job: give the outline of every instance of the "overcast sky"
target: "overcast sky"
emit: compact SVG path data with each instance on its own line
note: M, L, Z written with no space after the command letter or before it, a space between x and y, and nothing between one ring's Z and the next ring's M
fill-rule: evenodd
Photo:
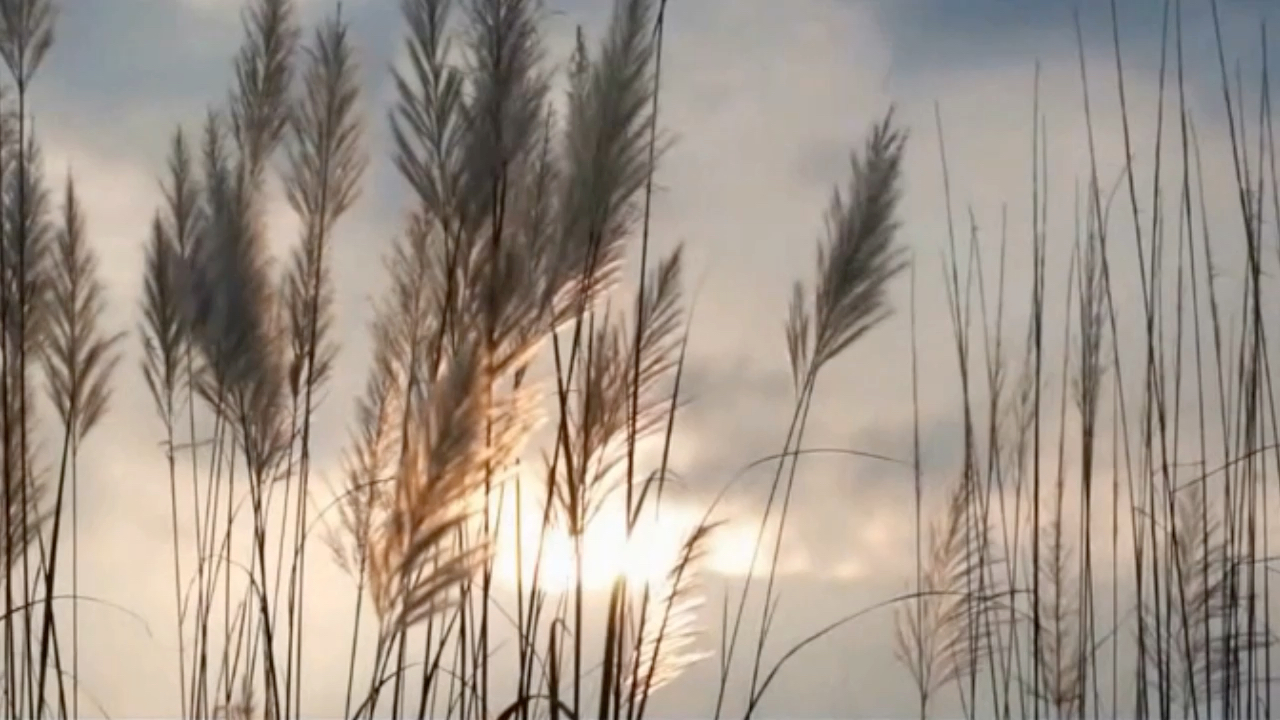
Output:
M1064 0L670 0L661 119L676 141L659 171L654 237L660 246L687 243L695 305L689 365L689 400L676 450L680 501L700 508L742 464L780 449L792 395L782 330L791 281L809 276L831 188L846 181L849 151L891 104L911 131L900 236L917 256L923 440L931 494L954 476L959 460L959 393L940 266L948 235L934 103L942 113L956 219L966 229L971 208L987 249L995 248L1007 202L1010 287L1023 288L1028 266L1033 80L1038 60L1050 167L1052 237L1070 241L1074 186L1088 178L1089 163L1072 3ZM73 170L109 286L112 324L124 331L136 328L143 247L170 135L179 124L194 132L207 107L224 99L239 33L238 0L62 0L56 44L34 87L32 106L52 185ZM137 341L131 338L111 414L84 451L81 592L127 607L147 624L102 607L83 608L83 689L116 717L158 717L174 712L174 640L167 486L157 424L137 370ZM835 618L907 589L913 553L910 474L890 464L817 458L802 465L777 640L769 654ZM390 98L388 66L399 52L402 32L394 0L346 0L344 7L359 53L373 164L361 201L335 238L343 350L315 443L323 471L333 472L366 362L368 302L382 279L380 260L407 204L407 193L390 164L385 118ZM912 426L907 281L895 284L896 317L846 354L823 378L809 431L809 444L909 456ZM880 612L814 645L779 677L767 706L770 715L791 717L902 717L913 707L907 675L890 661L890 614ZM1207 0L1185 0L1189 101L1205 151L1211 208L1229 212L1234 201L1216 53ZM308 641L307 713L340 713L345 641L350 614L351 584L330 567L307 577L325 590L307 613L312 626L338 628ZM1156 0L1123 0L1121 22L1135 150L1149 158L1157 95L1162 4ZM1101 177L1114 178L1124 158L1107 2L1084 0L1082 21ZM1269 0L1220 0L1229 58L1257 76L1260 20L1280 26L1280 7ZM545 28L553 59L564 59L576 22L596 36L610 6L607 0L547 0L554 13ZM663 690L655 714L688 718L710 710L711 662ZM767 479L759 472L728 501L731 511L750 518ZM297 233L284 209L273 215L274 243L292 243ZM333 9L331 0L303 0L308 25ZM1008 325L1021 331L1025 308L1014 304Z

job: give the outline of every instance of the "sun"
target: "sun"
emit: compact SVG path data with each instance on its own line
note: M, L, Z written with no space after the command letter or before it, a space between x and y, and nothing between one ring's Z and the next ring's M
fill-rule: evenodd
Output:
M620 577L625 577L632 586L664 584L681 556L683 544L701 519L701 514L669 501L664 508L643 515L629 537L621 503L605 505L589 525L581 541L581 572L575 541L562 527L554 526L542 532L542 510L534 503L525 503L516 519L514 489L504 489L504 509L497 521L498 528L495 567L499 579L509 586L532 581L536 574L542 587L551 592L562 593L572 589L580 582L584 590L594 592L606 590ZM537 556L540 541L542 545L540 567Z

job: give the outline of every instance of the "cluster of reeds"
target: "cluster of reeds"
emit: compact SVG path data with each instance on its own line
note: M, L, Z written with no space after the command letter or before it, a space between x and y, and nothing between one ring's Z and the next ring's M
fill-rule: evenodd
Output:
M97 257L86 236L85 222L74 185L68 177L63 193L53 195L44 178L40 148L29 117L29 92L53 42L55 8L49 1L0 3L0 53L8 73L0 100L0 318L4 340L0 345L0 422L2 429L4 514L4 713L14 718L52 711L66 716L78 712L78 703L67 679L76 677L79 634L77 609L71 607L69 625L53 605L76 595L79 448L107 411L111 375L117 363L119 335L104 332L99 325L106 301L97 274ZM56 431L50 436L40 432L41 401L46 399ZM71 565L71 591L58 588L59 562ZM70 535L70 558L59 539ZM56 442L50 453L42 441Z
M627 533L662 509L688 323L680 247L659 257L648 239L653 170L663 147L658 112L665 1L617 0L605 35L593 49L579 30L563 98L551 92L556 68L540 33L546 10L537 0L401 0L407 62L394 69L393 158L411 201L386 262L387 280L372 323L372 357L338 491L331 497L315 484L313 429L339 352L332 259L341 221L359 198L368 161L356 56L340 9L309 33L299 26L294 0L247 0L230 93L197 131L179 127L171 137L162 203L149 224L141 305L141 373L165 433L181 717L301 718L306 697L306 576L312 540L323 540L356 589L344 714L349 717L644 717L652 693L700 658L700 564L717 524L710 512L691 529L660 580L615 576L602 607L584 598L583 546L606 504L620 500ZM105 301L72 181L54 218L28 120L27 90L53 38L52 0L0 0L0 47L15 86L0 117L0 299L6 529L4 696L7 716L78 716L76 459L81 442L107 410L120 337L98 327ZM893 239L903 137L887 117L854 160L850 193L834 197L812 292L798 285L788 333L797 385L796 422L785 448L798 448L820 368L886 317L885 285L904 265ZM517 528L514 610L497 599L494 550L504 514L525 519L529 507L542 522L531 543ZM33 431L38 367L62 430L56 478L43 462ZM576 565L567 590L546 584L543 544L553 529L570 537ZM279 187L301 233L275 258L267 221ZM496 670L496 623L513 624L519 646ZM620 298L628 258L639 256L632 298ZM756 652L751 707L767 686ZM70 539L72 570L58 573L60 540ZM513 694L494 693L497 675L515 679ZM53 602L66 598L72 608L69 631ZM781 501L785 519L795 473L793 465Z
M1125 153L1130 157L1116 178L1102 176L1090 103L1096 101L1077 16L1081 100L1088 122L1089 176L1077 189L1075 235L1055 237L1046 224L1050 173L1037 75L1033 128L1030 266L1023 278L1006 272L1006 252L1019 239L999 236L997 264L975 225L967 244L956 240L953 224L946 272L965 424L964 461L942 518L927 541L920 535L915 594L897 607L898 655L915 680L920 718L930 715L940 690L955 694L965 717L1048 717L1211 718L1271 716L1274 690L1270 530L1277 430L1268 343L1267 254L1280 215L1265 28L1257 93L1230 77L1217 2L1210 0L1238 208L1237 218L1215 217L1206 200L1207 172L1189 100L1183 1L1164 2L1158 106L1150 155L1135 153L1116 2L1111 2L1112 45ZM1020 345L1008 339L1010 284L1025 280L1026 324ZM1052 291L1047 256L1070 271ZM951 201L944 143L942 168L949 222ZM1047 331L1064 320L1061 338Z
M571 57L552 58L541 31L547 10L536 0L400 0L406 62L395 69L390 152L410 201L386 259L385 289L375 304L370 365L335 494L315 481L313 434L339 353L332 261L342 221L359 198L369 160L356 55L340 9L309 32L299 26L294 0L247 0L230 95L196 131L178 128L171 141L162 202L149 226L141 316L142 374L163 427L168 480L181 717L301 718L308 697L306 604L316 539L350 579L357 598L353 616L325 620L350 631L344 716L643 718L655 691L708 653L700 650L701 562L717 529L712 508L690 531L658 581L618 572L601 603L588 602L583 547L612 502L628 535L664 506L688 326L680 247L660 255L649 238L654 169L664 147L659 108L665 0L616 0L605 35L593 46L579 30ZM911 677L922 719L953 691L966 717L1268 717L1272 704L1267 481L1279 456L1266 331L1266 242L1280 218L1268 75L1262 73L1257 123L1248 127L1243 87L1220 68L1239 193L1240 227L1223 230L1208 219L1198 141L1185 98L1180 1L1166 0L1166 75L1176 76L1176 120L1166 121L1163 81L1150 201L1140 198L1134 160L1114 187L1100 175L1090 127L1091 170L1071 242L1049 236L1043 115L1035 107L1027 322L1020 346L1006 337L1005 237L1000 238L999 278L991 284L976 228L966 248L951 234L946 278L964 419L963 456L940 517L925 534L926 476L915 447L916 569L913 592L893 600L897 655ZM11 74L0 117L0 405L3 409L5 586L3 702L8 716L78 716L77 459L82 442L107 410L120 337L99 327L105 300L72 181L54 211L28 118L27 91L54 37L52 0L0 0L0 51ZM874 125L827 209L813 280L796 283L785 328L795 399L757 531L745 586L723 609L716 716L726 715L735 667L749 680L742 713L750 718L784 665L811 643L867 611L836 619L765 665L778 608L778 573L818 380L831 361L890 317L889 287L912 263L897 241L905 134L890 114ZM1112 275L1118 225L1136 250L1141 316L1127 319L1114 291L1136 280ZM1067 252L1063 337L1046 335L1050 293L1046 257ZM301 235L275 258L267 221L279 187ZM35 432L40 370L59 429L57 455L45 457ZM499 531L514 516L515 590L505 596L495 582ZM557 531L573 545L567 587L551 581L546 544ZM1241 240L1238 296L1222 290L1215 253ZM1131 149L1119 31L1114 40L1126 149ZM499 653L499 628L514 630L516 647ZM69 540L71 571L59 571L60 539ZM1091 97L1081 41L1083 104ZM1181 164L1163 157L1169 134ZM552 92L562 63L567 92ZM1177 189L1163 189L1172 163Z

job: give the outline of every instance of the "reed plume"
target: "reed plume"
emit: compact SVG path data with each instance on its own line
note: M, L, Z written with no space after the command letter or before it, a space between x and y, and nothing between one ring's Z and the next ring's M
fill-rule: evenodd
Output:
M42 688L54 623L52 601L58 564L58 543L68 480L70 484L72 559L72 595L78 595L79 542L78 461L80 445L105 414L111 395L109 383L119 358L116 349L122 335L103 335L100 325L105 306L103 286L97 276L98 264L97 256L87 243L83 216L72 179L67 177L61 225L54 239L49 271L47 335L40 349L50 398L63 428L61 460L53 510L52 537L45 577L45 611L41 645L41 676L37 686ZM72 634L77 647L72 671L78 670L78 616L73 607Z
M306 377L310 385L321 385L330 373L337 347L331 337L334 292L327 246L332 240L333 227L358 199L360 182L368 162L362 146L362 130L359 120L357 73L347 28L339 16L332 17L316 32L313 43L303 48L305 66L302 78L302 97L294 113L289 137L286 194L290 205L302 220L303 235L295 250L285 281L284 302L288 315L293 358L290 367L290 387L297 395L300 377Z
M906 134L894 125L892 108L869 132L862 152L850 154L851 173L847 198L836 188L827 209L825 235L818 244L815 280L811 300L805 300L810 292L800 280L793 287L792 298L784 331L796 397L793 412L758 529L749 567L755 568L780 488L784 488L770 561L753 660L749 696L755 699L761 678L761 664L769 631L778 563L785 534L798 462L792 454L802 446L810 405L819 371L831 360L888 317L887 284L906 267L902 250L895 241L898 224L897 214ZM738 600L721 675L715 715L720 716L746 603L754 578L749 575Z
M50 398L63 425L77 446L103 416L111 396L110 379L118 358L114 350L121 336L117 334L103 335L100 328L100 319L106 307L103 286L97 275L99 258L86 241L84 220L72 178L67 179L61 228L55 236L50 294L51 311L49 336L44 347L44 364L48 377Z
M627 686L625 693L630 711L629 717L643 717L650 695L675 679L692 665L706 658L710 654L695 648L701 629L698 623L697 613L705 601L699 586L700 565L704 560L709 540L718 524L702 522L692 531L681 545L680 551L668 575L651 615L642 612L636 641L630 659L630 669L624 677ZM646 594L656 589L645 587Z
M392 501L381 527L376 528L369 548L369 578L371 597L385 633L414 625L448 605L450 592L475 570L489 548L482 545L455 550L450 545L453 533L475 514L474 497L483 485L485 463L501 465L513 456L527 432L528 410L515 399L487 404L482 383L482 361L474 339L446 363L427 391L421 384L411 388L414 409L410 419L413 435L398 465Z
M799 281L795 284L786 333L791 368L798 394L824 365L888 317L887 296L888 282L905 268L904 250L893 243L899 222L895 215L901 192L900 177L906 134L894 127L892 111L871 130L862 153L851 155L851 177L847 193L834 192L827 213L826 242L819 244L812 299L806 303L807 288Z
M973 483L963 477L953 484L943 516L935 521L929 533L929 543L916 599L895 608L894 655L911 675L919 702L919 718L928 717L932 701L947 685L959 682L986 662L992 647L989 624L974 621L982 613L996 610L991 599L977 595L981 576L995 565L994 554L971 530L972 504L978 501Z

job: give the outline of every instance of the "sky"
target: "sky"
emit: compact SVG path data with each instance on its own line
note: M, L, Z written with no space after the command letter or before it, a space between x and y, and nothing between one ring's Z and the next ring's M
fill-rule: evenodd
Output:
M700 510L744 464L780 449L793 396L782 331L792 281L810 276L831 189L847 182L849 153L889 107L910 132L899 237L915 256L922 448L930 503L938 499L960 464L960 397L942 274L948 231L937 116L941 121L955 219L966 232L971 214L989 251L1007 221L1010 287L1024 287L1029 265L1032 116L1037 74L1050 172L1050 236L1070 239L1075 186L1089 177L1088 135L1073 8L1079 5L1100 178L1116 176L1124 157L1109 3L1088 0L671 0L660 120L675 142L658 169L653 238L661 249L685 242L694 307L687 374L688 405L681 414L675 462L682 479L675 501ZM224 99L239 33L238 0L62 0L55 45L33 88L31 106L52 186L73 172L112 301L107 321L124 332L137 327L143 249L171 134L179 125L194 133L207 107ZM81 672L84 693L116 717L159 717L173 712L173 612L168 501L160 432L137 369L138 342L130 336L110 415L83 449L80 592L126 608L84 606ZM786 551L779 627L769 657L824 624L908 589L913 546L911 472L893 464L816 456L802 464ZM391 164L386 118L391 96L389 65L401 54L402 30L393 0L346 0L343 7L357 45L372 164L362 198L334 238L342 352L315 438L319 467L334 472L367 358L369 303L383 280L381 261L409 199ZM822 377L807 438L812 447L854 448L906 459L912 441L910 286L904 274L891 293L896 315L837 361ZM907 675L891 659L891 615L878 612L813 645L780 675L763 710L773 717L904 717L913 706ZM1208 161L1210 209L1229 214L1234 200L1214 31L1206 0L1186 0L1187 97ZM1120 3L1120 34L1135 150L1149 158L1159 83L1162 2L1135 0ZM1219 0L1228 61L1257 76L1261 25L1280 26L1280 7L1266 0ZM344 645L322 633L308 648L307 712L319 718L339 712ZM609 10L607 0L549 0L546 38L553 58L563 59L578 22L596 38ZM693 717L708 712L714 661L693 669L654 700L658 717ZM308 580L324 588L307 621L347 628L354 588L335 569L320 567ZM725 502L730 516L751 519L763 500L767 472L754 471ZM298 233L283 207L272 215L272 242L283 249ZM308 27L334 8L330 0L300 0ZM1008 325L1018 329L1026 308L1014 303Z

